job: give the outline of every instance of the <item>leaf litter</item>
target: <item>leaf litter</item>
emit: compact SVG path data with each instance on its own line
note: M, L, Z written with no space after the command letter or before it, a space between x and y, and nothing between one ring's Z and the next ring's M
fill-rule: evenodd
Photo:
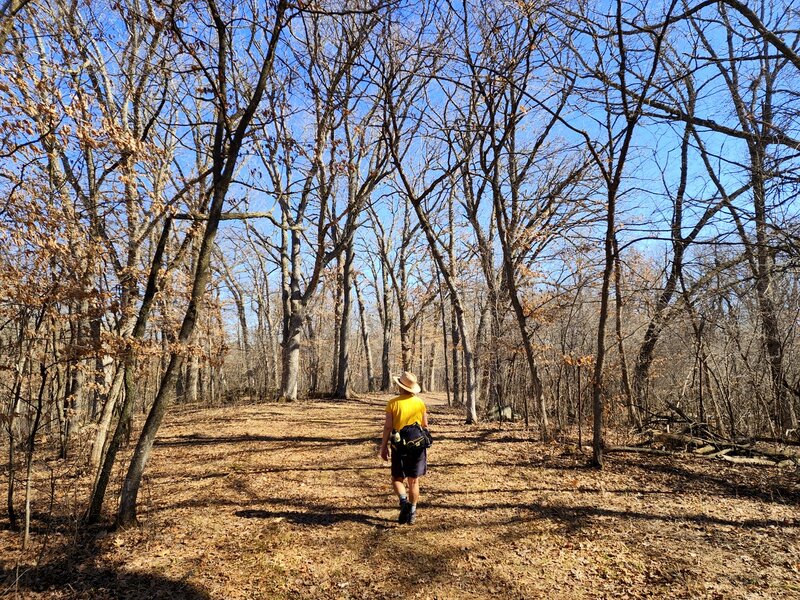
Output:
M311 599L600 598L800 598L800 488L797 471L737 465L682 456L608 455L603 472L588 468L588 457L565 445L539 443L518 423L463 425L463 416L434 394L428 399L435 442L429 453L429 474L423 478L417 523L413 526L397 525L397 501L391 492L389 467L376 456L386 396L372 395L355 400L271 403L200 410L176 408L162 427L140 496L140 528L77 537L66 528L52 530L47 543L22 554L15 534L0 532L3 571L2 592L24 598L142 598Z

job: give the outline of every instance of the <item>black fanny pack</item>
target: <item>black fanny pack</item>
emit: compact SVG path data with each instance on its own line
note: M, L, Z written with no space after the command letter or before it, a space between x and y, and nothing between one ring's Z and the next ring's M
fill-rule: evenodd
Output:
M423 450L431 446L433 442L432 437L429 431L418 424L418 422L404 427L399 431L393 430L391 438L392 442L392 448L400 453L400 455L407 455L419 453Z

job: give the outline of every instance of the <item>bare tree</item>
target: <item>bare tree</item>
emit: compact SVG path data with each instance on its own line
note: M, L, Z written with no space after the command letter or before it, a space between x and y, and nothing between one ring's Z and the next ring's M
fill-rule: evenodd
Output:
M231 29L213 0L209 0L207 7L217 37L215 72L207 71L208 83L216 92L214 106L216 115L214 130L212 183L210 192L211 202L200 248L190 299L178 338L180 343L187 343L196 325L198 305L205 292L210 272L209 267L215 238L227 194L234 176L240 152L269 80L280 36L285 24L286 2L279 2L273 16L272 27L265 32L267 47L258 67L256 83L245 98L234 128L231 118L234 113L228 103L228 76ZM165 415L183 357L178 352L173 352L161 380L159 390L141 433L124 482L117 521L121 525L129 525L136 521L137 497L143 473L149 459L156 434Z
M780 325L774 290L775 253L770 242L770 181L786 159L777 152L769 152L774 132L781 129L776 123L776 104L781 94L779 87L785 69L796 55L796 47L781 46L781 56L775 57L770 53L774 42L767 33L771 30L758 31L763 37L752 43L744 41L741 48L736 42L737 29L723 3L718 14L726 32L726 45L719 52L697 17L691 20L710 63L716 68L729 93L740 131L745 134L749 176L747 185L752 196L752 220L755 234L748 233L742 224L742 214L725 190L719 174L714 172L704 151L704 160L709 168L709 174L723 197L735 223L754 279L759 309L763 344L771 376L771 392L775 423L782 432L798 429L798 419L793 402L785 389L783 336ZM756 57L755 68L750 68L752 54ZM754 14L748 8L743 14ZM747 54L746 63L742 52Z
M536 71L543 66L543 58L536 50L542 42L546 14L529 7L509 23L500 6L484 3L466 9L461 16L464 57L469 69L470 100L464 122L476 124L463 132L458 145L468 150L474 146L475 158L462 169L465 210L477 238L482 267L489 291L489 301L493 309L493 329L500 332L499 297L493 265L494 253L478 219L485 196L491 203L492 223L497 229L503 259L502 266L504 289L513 308L528 363L532 393L543 439L549 438L549 424L544 392L529 328L531 309L525 305L523 271L536 260L570 223L576 224L579 202L569 203L572 189L579 185L586 170L585 161L565 159L549 139L572 92L572 81L560 93L550 89ZM526 131L527 121L538 115L527 107L533 98L550 113L541 130L534 133ZM548 173L545 162L560 162L563 169ZM526 425L529 421L527 400L524 406ZM529 144L524 141L528 136L534 139Z
M326 266L339 258L351 244L361 211L374 188L385 176L385 154L380 141L370 137L374 109L367 108L364 114L356 114L350 103L368 97L360 61L370 35L380 19L380 12L355 10L340 18L315 12L304 15L292 30L299 43L292 49L303 68L301 73L287 72L283 89L270 96L275 121L271 125L273 132L263 143L262 159L276 197L280 218L277 224L281 233L279 248L283 307L281 397L289 401L297 399L300 362L300 343L310 301L316 292ZM295 149L302 143L292 130L292 109L287 100L287 88L298 86L308 94L310 105L308 117L313 121L313 134L307 143L311 151L299 153ZM346 190L343 206L337 205L337 195L343 172ZM346 159L341 161L337 148L342 143L346 148ZM310 252L310 266L304 267L303 254ZM361 162L364 158L369 163L365 173L361 171Z
M609 291L615 260L617 217L617 203L632 145L634 133L643 116L644 99L649 96L658 72L663 44L676 3L672 1L665 9L666 16L659 27L640 28L641 33L635 38L625 35L622 24L646 17L644 12L635 7L628 8L618 1L609 23L602 23L603 15L595 15L602 20L597 22L594 14L588 12L577 15L582 25L573 39L577 44L571 54L584 71L578 77L587 76L600 83L601 110L606 113L599 124L603 137L602 142L594 142L594 136L585 130L561 120L567 126L584 139L587 150L606 187L606 223L603 247L605 255L597 330L597 340L592 387L593 423L593 464L599 468L603 467L603 371L606 352L606 326L609 308ZM627 89L635 83L637 88L635 100L628 97ZM621 90L615 105L610 94L613 89ZM631 73L641 70L641 75L632 78ZM598 89L588 92L596 97ZM608 85L609 80L615 82L614 88ZM622 127L616 126L619 115Z

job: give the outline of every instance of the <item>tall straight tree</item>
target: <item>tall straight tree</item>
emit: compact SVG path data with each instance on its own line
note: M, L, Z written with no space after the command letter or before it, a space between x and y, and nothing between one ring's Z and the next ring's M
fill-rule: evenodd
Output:
M696 15L691 19L709 64L716 69L728 92L736 117L737 129L745 135L749 178L747 182L752 200L751 209L745 212L752 214L753 234L749 233L741 224L745 213L731 201L726 204L736 225L755 284L761 328L762 343L770 373L770 391L774 423L781 434L798 429L798 416L786 388L784 358L784 335L781 330L775 291L775 251L771 242L771 232L774 228L770 196L776 196L776 205L781 202L781 185L770 184L783 169L783 164L795 156L796 148L782 154L782 145L773 145L774 131L780 131L781 123L788 115L781 115L781 101L786 94L781 88L783 80L800 76L800 65L790 63L800 47L800 39L796 36L792 45L784 48L782 53L776 56L768 37L769 29L753 40L742 34L741 25L732 17L737 14L722 3L719 8L718 19L722 24L726 42L720 50L708 31L708 25ZM710 170L709 174L722 195L732 200L725 190L720 175ZM776 29L783 29L786 14L771 14ZM767 2L762 2L761 15L768 14ZM706 153L704 161L710 167Z
M449 291L460 336L466 376L466 423L478 422L477 407L478 387L473 340L468 322L467 305L463 292L457 284L456 266L448 259L446 241L440 229L435 226L433 205L441 204L441 199L450 196L444 187L464 164L465 158L456 158L450 150L453 144L451 129L459 126L457 111L452 110L457 103L457 86L452 85L446 76L436 77L444 70L449 54L446 48L452 33L449 15L446 10L436 14L435 36L423 36L424 28L417 31L416 37L395 33L387 36L388 58L381 66L380 78L387 92L385 109L389 142L394 169L401 192L413 208L434 262ZM436 107L429 104L424 110L417 102L432 98L431 93L443 99Z
M647 16L643 8L628 6L617 0L614 13L605 23L604 16L588 8L580 16L580 22L587 25L574 29L572 57L580 68L573 76L579 84L589 82L585 92L590 103L598 98L604 117L597 125L602 138L561 118L560 122L584 139L586 149L605 186L605 222L603 274L601 285L592 389L593 439L593 464L600 469L603 465L603 378L606 353L606 329L610 300L610 287L616 256L617 202L622 191L623 177L631 153L634 133L643 116L644 99L650 95L660 65L662 48L677 1L673 0L666 7L659 26L643 28L634 36L625 34L627 23L646 21ZM632 100L627 93L629 86L636 89L636 96ZM611 96L616 89L616 97Z
M571 199L574 189L581 185L586 169L585 160L569 156L569 151L549 139L570 97L574 82L568 80L562 90L553 90L546 83L547 71L538 47L546 43L551 46L556 40L544 40L546 12L529 6L509 21L502 7L491 3L465 4L460 18L462 31L460 50L468 67L469 99L463 121L477 124L473 130L465 130L458 139L458 148L473 152L461 171L465 211L477 238L482 268L489 292L490 305L494 307L493 326L499 332L499 287L494 280L494 251L480 221L481 210L488 200L492 223L497 229L502 255L502 272L504 289L513 308L528 364L531 392L543 440L549 437L549 422L543 387L529 325L533 312L523 293L527 283L523 275L568 228L579 226L581 204ZM547 116L541 128L535 130L528 124L543 113ZM523 413L528 424L528 403L526 399ZM532 99L539 108L535 112L529 109Z
M301 341L310 303L322 279L324 268L343 254L352 241L363 208L375 186L386 176L386 146L372 134L380 117L372 107L380 97L365 79L362 61L370 36L382 17L381 7L363 10L355 8L338 12L310 11L297 20L292 30L297 42L288 51L293 63L303 65L300 71L290 69L278 74L282 79L281 88L270 95L271 110L275 118L263 143L262 160L275 196L279 213L280 241L278 247L282 287L282 326L281 397L289 402L297 399L300 373ZM312 124L308 135L306 123L298 125L291 99L292 94L301 95L309 101L304 114ZM340 189L344 190L344 202L337 202ZM339 153L339 146L345 146L345 159ZM359 110L352 104L361 99Z

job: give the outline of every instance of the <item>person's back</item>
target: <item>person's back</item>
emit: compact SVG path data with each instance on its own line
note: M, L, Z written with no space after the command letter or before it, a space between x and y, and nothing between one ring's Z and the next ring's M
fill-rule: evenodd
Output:
M415 394L407 392L390 399L384 412L392 414L392 428L397 431L401 430L404 427L415 423L422 424L426 411L426 407L423 401Z

